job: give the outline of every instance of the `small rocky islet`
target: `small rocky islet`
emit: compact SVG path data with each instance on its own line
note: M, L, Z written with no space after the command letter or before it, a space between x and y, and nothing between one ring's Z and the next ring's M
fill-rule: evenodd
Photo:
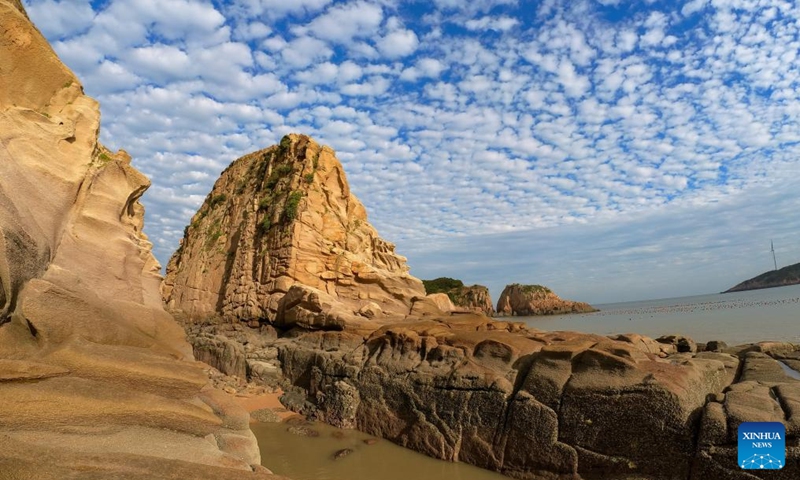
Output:
M143 227L144 211L138 200L150 184L123 151L111 152L98 142L99 108L34 27L18 0L0 0L3 45L0 57L0 152L3 170L0 183L0 478L277 478L263 466L247 412L219 387L228 378L265 388L283 387L285 407L332 425L356 429L440 459L464 462L522 479L792 479L800 477L800 382L784 372L800 368L800 349L794 344L769 342L733 347L710 343L702 347L679 335L654 340L633 333L611 337L573 332L547 332L490 317L492 302L482 288L457 286L428 296L424 283L411 275L405 259L369 225L364 207L350 191L344 171L333 151L302 135L286 135L279 144L236 160L222 175L186 230L181 246L170 261L163 285ZM787 466L778 472L740 471L736 463L736 429L743 421L778 421L787 425ZM497 313L512 315L588 311L591 306L559 299L545 287L510 285L498 303ZM213 374L197 358L223 373ZM307 429L302 420L288 428Z

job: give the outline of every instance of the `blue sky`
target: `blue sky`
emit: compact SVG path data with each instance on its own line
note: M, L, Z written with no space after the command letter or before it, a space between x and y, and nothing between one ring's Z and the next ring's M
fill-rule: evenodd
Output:
M770 268L769 241L774 238L779 264L800 262L800 162L800 61L800 7L793 2L764 0L623 1L619 0L552 1L248 0L233 2L189 0L127 0L83 1L25 0L30 16L103 108L101 140L112 149L125 148L154 183L144 198L147 230L160 261L165 264L189 221L223 168L240 155L275 143L287 132L305 133L334 148L345 166L353 190L366 205L371 220L383 237L396 243L417 277L451 276L490 286L495 299L507 282L544 283L563 296L596 303L717 292Z

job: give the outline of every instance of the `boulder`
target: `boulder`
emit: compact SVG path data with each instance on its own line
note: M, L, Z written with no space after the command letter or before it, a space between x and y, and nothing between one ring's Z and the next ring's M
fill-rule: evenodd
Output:
M446 313L452 312L457 309L447 294L441 293L427 295L427 298L431 300L441 312Z
M697 345L691 338L679 335L667 335L658 338L656 341L663 344L674 346L675 350L680 353L696 353L698 350Z
M325 292L303 285L294 285L280 301L277 314L274 323L278 328L288 329L299 327L310 330L330 330L373 331L379 326L360 316L356 315L343 304Z

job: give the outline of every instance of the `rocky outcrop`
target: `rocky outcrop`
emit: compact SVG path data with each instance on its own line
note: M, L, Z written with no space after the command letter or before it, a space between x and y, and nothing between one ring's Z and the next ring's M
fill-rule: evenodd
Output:
M530 316L593 312L598 310L583 302L576 302L562 299L549 289L540 285L530 285L512 284L506 286L498 300L497 311L498 315Z
M484 316L467 314L448 316L430 314L419 319L385 325L367 335L348 332L297 329L268 343L277 352L283 378L306 394L301 399L295 391L285 404L333 425L358 429L437 458L468 463L523 479L632 478L644 480L679 479L686 480L768 478L762 471L743 474L736 463L736 429L742 421L784 421L787 426L788 464L775 478L795 478L800 472L800 429L794 427L794 406L800 402L800 382L784 374L777 360L800 365L800 347L788 344L764 344L729 349L725 352L679 353L690 340L685 337L656 340L632 333L613 338L573 332L538 332L518 323L494 321Z
M218 316L228 321L243 321L255 326L276 320L282 299L293 285L301 285L315 290L340 305L339 310L355 315L370 304L379 306L369 308L373 318L408 315L412 297L425 295L422 283L408 273L406 259L394 253L394 245L381 239L369 223L363 205L350 191L342 166L331 149L320 145L304 135L287 135L278 145L245 156L232 163L224 172L187 229L179 249L169 262L163 294L169 308L196 319Z
M0 478L263 478L250 466L261 462L255 440L248 427L247 414L209 386L207 378L180 329L161 306L159 266L150 252L151 244L142 231L144 210L138 200L150 182L130 165L130 157L123 151L113 153L98 143L99 109L28 19L19 1L0 0L0 251Z
M428 295L444 294L448 296L454 307L451 311L481 313L488 316L494 315L494 308L488 288L484 286L480 285L465 286L461 280L454 279L446 277L442 277L432 280L422 280Z
M464 286L450 293L453 301L455 305L473 313L481 313L488 316L493 316L495 312L490 293L487 287L480 285L473 285L471 286Z
M734 292L794 285L800 284L800 263L792 265L776 270L767 272L740 283L733 287L722 293L727 293Z

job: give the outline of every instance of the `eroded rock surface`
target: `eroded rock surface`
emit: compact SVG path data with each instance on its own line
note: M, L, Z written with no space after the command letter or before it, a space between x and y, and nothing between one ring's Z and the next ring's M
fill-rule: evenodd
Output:
M505 287L498 301L497 310L498 315L511 316L529 316L592 312L597 310L586 303L567 300L562 299L549 289L540 285L530 285L512 284Z
M123 151L113 153L97 142L100 116L97 103L85 95L79 81L61 62L27 17L19 1L0 0L0 303L0 478L267 478L250 467L260 462L259 452L241 410L211 388L181 329L162 308L159 289L161 276L143 228L143 208L138 200L151 183L130 165L130 157Z
M187 229L180 248L169 262L163 297L171 310L182 312L193 320L219 316L228 321L244 321L256 326L276 319L281 298L296 284L319 290L352 314L374 303L366 317L408 314L412 297L425 295L422 283L408 273L406 259L394 252L394 245L382 239L368 222L364 206L350 191L342 166L331 149L320 145L304 135L287 135L278 145L245 156L232 163L222 175Z
M447 316L432 314L382 326L369 334L294 328L268 344L277 351L283 380L306 394L299 396L296 390L286 404L333 425L358 429L437 458L468 463L523 479L710 479L796 478L800 471L799 425L795 414L800 402L800 383L783 372L776 357L788 364L800 357L799 347L770 344L732 348L722 352L678 352L677 346L632 333L613 338L573 332L538 332L518 323L496 321L481 315L459 314ZM782 472L744 472L736 465L736 429L742 421L784 421L787 426L788 464Z
M442 308L443 311L451 311L481 313L488 316L493 316L494 312L494 308L488 288L484 286L480 285L465 286L461 280L454 279L446 277L442 277L432 280L422 280L428 295L439 295L443 294L447 296L454 306L450 310Z

